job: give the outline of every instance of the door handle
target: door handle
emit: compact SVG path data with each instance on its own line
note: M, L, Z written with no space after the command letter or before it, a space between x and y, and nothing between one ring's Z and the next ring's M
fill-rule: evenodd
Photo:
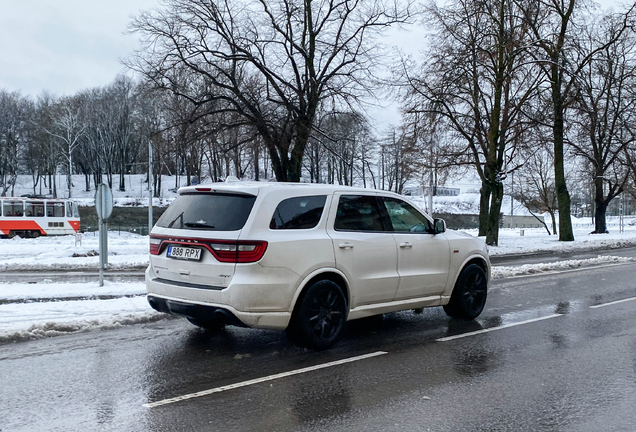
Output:
M341 243L339 244L339 248L344 249L351 249L355 246L354 245L348 242L344 242L346 243Z
M404 242L399 244L400 248L412 248L412 244L409 242Z

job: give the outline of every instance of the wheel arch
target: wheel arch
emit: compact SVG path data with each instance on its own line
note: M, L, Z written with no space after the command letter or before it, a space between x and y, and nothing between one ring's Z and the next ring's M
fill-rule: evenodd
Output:
M304 279L297 289L291 304L291 310L292 316L296 312L298 304L299 304L307 290L312 284L322 280L329 280L337 284L342 289L347 305L347 314L350 304L350 296L349 285L346 277L343 273L336 269L330 268L325 269L321 269L313 272Z
M491 278L490 266L486 258L480 255L472 255L465 260L459 267L459 271L455 275L452 281L452 283L447 286L447 290L445 296L449 300L461 273L469 266L473 264L477 264L483 269L486 274L487 279L489 285Z

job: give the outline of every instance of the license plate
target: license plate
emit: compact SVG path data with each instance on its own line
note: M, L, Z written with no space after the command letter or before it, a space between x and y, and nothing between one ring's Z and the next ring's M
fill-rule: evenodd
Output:
M187 260L193 260L198 261L201 257L201 249L197 248L184 247L178 246L169 246L167 250L167 256L171 258Z

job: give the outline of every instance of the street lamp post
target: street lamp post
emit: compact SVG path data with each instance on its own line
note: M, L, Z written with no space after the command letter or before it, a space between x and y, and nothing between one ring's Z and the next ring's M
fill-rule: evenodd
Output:
M148 212L148 234L149 236L153 226L153 193L154 189L153 168L153 159L152 161L153 153L152 144L150 139L148 143L149 149L148 174L148 188L149 192L148 197L149 197Z

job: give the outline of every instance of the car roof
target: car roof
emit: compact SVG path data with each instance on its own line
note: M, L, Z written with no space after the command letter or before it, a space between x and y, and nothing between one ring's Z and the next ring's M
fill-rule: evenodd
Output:
M178 192L180 195L185 193L208 192L233 193L254 195L255 196L259 194L284 190L290 192L292 188L296 193L327 194L332 194L336 192L357 193L380 193L388 195L397 195L391 192L373 189L329 184L307 183L267 182L245 181L231 179L224 182L210 183L184 187L180 188Z

